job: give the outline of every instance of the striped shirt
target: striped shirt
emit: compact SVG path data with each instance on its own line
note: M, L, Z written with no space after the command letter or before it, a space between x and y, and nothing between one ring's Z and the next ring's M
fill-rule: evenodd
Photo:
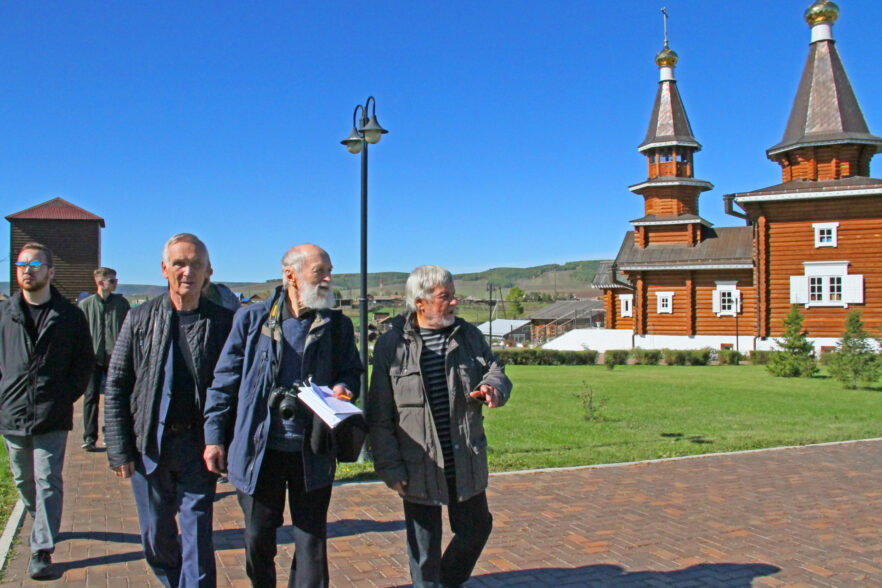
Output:
M420 361L424 382L427 388L428 398L436 430L441 444L444 460L445 478L455 478L454 454L451 439L451 424L448 386L445 369L448 337L450 332L450 327L438 330L420 328L420 333L423 343L423 348Z

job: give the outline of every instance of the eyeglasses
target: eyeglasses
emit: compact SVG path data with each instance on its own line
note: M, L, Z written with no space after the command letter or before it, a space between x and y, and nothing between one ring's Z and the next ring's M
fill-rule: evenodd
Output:
M106 281L110 283L118 283L118 279L116 278L110 278L106 280Z
M18 268L23 269L28 268L28 267L35 270L39 269L45 264L38 260L32 260L30 261L17 261L13 264Z

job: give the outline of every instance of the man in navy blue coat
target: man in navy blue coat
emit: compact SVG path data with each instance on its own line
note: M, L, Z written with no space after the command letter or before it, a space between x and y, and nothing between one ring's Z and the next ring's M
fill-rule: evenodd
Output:
M226 473L236 490L245 519L246 571L254 586L276 586L276 531L282 523L287 491L294 531L295 554L288 586L300 588L329 585L326 543L326 522L336 464L336 450L330 430L295 397L297 383L308 381L333 388L336 396L350 401L358 397L362 367L354 341L353 323L339 311L332 309L336 303L331 286L331 261L325 250L307 243L290 249L282 260L283 284L269 301L240 310L216 367L214 381L208 392L205 410L205 464L212 473Z

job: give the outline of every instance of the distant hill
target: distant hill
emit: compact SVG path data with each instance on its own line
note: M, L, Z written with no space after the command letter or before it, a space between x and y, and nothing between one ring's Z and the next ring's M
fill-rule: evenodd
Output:
M599 292L591 288L591 281L598 266L599 260L585 260L520 268L512 267L494 268L483 271L455 275L457 292L462 296L488 297L488 283L506 291L515 286L528 293L539 292L563 295L571 294L581 297L594 297ZM368 274L368 288L370 293L376 295L403 295L408 272L377 272ZM242 292L247 298L257 293L264 297L282 283L278 278L259 283L225 282L233 291ZM357 297L360 286L360 275L356 273L333 274L334 287L340 289L346 298ZM126 296L154 296L166 292L166 285L121 284L117 291ZM9 293L9 283L0 282L3 292ZM380 283L381 278L383 283L381 290Z

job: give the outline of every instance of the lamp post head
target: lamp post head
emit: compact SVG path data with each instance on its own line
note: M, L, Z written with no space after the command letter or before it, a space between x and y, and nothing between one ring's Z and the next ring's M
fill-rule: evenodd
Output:
M375 144L379 142L383 134L389 133L388 131L380 126L374 113L373 112L369 120L361 129L365 139L368 143Z
M348 151L353 154L357 154L360 153L363 147L363 143L364 139L360 136L356 128L353 127L349 136L340 143L347 147Z

